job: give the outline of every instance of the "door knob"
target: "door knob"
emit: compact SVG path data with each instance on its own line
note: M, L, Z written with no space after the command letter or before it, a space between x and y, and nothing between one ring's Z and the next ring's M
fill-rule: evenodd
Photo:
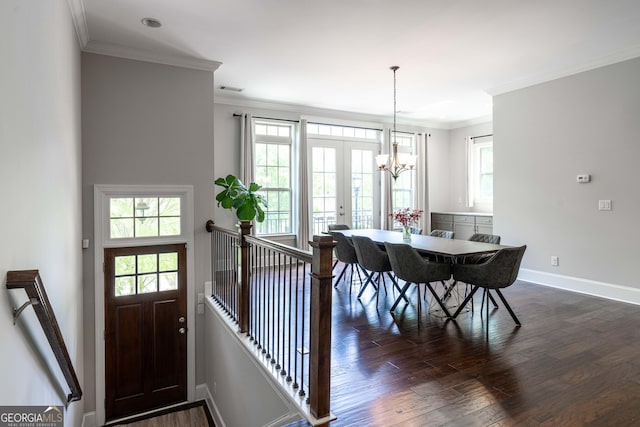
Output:
M180 334L185 334L186 330L185 328L179 328L179 330L178 330Z

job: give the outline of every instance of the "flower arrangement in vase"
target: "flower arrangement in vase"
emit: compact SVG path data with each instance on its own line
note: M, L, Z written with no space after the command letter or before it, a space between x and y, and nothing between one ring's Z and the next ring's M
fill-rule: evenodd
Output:
M389 215L396 222L401 224L402 228L402 236L404 241L411 241L411 231L410 227L415 225L421 216L424 211L422 209L418 209L404 208L395 211Z

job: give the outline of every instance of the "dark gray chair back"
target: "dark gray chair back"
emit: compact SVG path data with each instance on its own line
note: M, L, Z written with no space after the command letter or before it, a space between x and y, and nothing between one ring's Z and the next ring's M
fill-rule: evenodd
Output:
M495 289L508 287L516 281L521 262L527 246L525 245L520 247L506 248L500 250L485 262L481 264L455 264L453 267L453 276L455 280L489 289Z
M351 241L347 238L340 232L330 232L333 238L337 243L334 249L336 257L339 261L348 264L358 263L356 252L354 246Z
M412 227L414 226L410 227L410 233L413 234L418 234L416 235L422 234L422 228L418 227Z
M328 231L341 230L349 230L350 228L348 225L344 224L332 224L328 225Z
M501 237L499 235L487 234L477 233L472 235L469 239L469 241L473 241L487 243L496 244L500 244Z
M454 238L454 231L449 231L436 229L431 231L429 235L435 237L439 237L443 238L452 239Z
M413 248L409 245L403 244L394 244L386 242L384 243L390 262L392 268L396 276L407 282L416 283L424 283L447 280L451 277L451 265L448 263L441 263L431 262L425 259Z
M374 272L390 272L392 270L387 253L379 248L377 244L373 242L370 238L362 236L352 236L352 241L355 249L359 264L367 270Z

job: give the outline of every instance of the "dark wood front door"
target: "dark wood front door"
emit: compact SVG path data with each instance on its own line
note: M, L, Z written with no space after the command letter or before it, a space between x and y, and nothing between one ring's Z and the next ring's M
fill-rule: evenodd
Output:
M186 298L186 244L166 245L105 249L105 356L106 416L107 420L123 417L186 400L187 345Z

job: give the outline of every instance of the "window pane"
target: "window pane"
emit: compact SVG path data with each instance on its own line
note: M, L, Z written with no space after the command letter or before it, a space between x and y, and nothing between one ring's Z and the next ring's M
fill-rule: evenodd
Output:
M128 238L134 236L134 227L133 218L128 218L126 219L111 219L110 224L110 238Z
M181 199L176 197L170 198L159 198L159 216L181 216Z
M266 135L266 126L261 124L256 124L255 129L256 134L259 135Z
M133 217L133 198L110 198L110 217L112 218Z
M157 254L150 254L146 255L138 255L138 272L139 274L143 273L147 273L154 272L158 271L157 260Z
M176 290L178 287L178 272L169 272L167 273L159 273L159 291Z
M133 295L135 294L135 276L127 276L123 277L115 277L115 295L116 297L120 296Z
M131 256L123 256L115 257L115 275L118 276L136 274L135 267L135 256Z
M135 217L149 217L158 216L158 198L154 197L153 198L147 197L141 198L135 198Z
M158 289L157 274L148 274L144 275L138 275L138 293L145 293L156 292Z
M136 219L135 230L135 237L151 237L158 236L158 218L140 218Z
M162 216L159 220L160 230L160 236L173 236L180 235L180 217L170 217L162 218Z
M178 269L178 254L174 252L175 253L163 253L159 254L159 271L169 271Z

